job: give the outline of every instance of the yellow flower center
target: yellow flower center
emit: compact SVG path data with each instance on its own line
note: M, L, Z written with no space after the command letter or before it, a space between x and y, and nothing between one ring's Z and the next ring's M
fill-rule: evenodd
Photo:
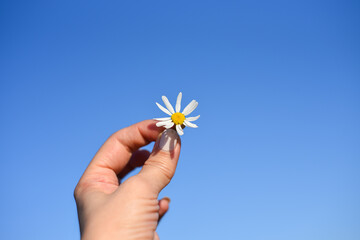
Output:
M172 114L171 118L173 122L177 125L182 125L185 119L185 115L179 112L175 112L177 113Z

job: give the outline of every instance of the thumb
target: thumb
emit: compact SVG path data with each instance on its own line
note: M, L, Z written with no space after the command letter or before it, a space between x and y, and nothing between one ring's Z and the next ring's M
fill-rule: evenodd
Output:
M170 182L175 173L176 168L180 153L181 144L180 142L180 138L176 131L172 129L167 129L162 133L160 134L154 146L154 148L150 156L146 162L145 162L143 167L139 174L147 183L152 191L157 194Z

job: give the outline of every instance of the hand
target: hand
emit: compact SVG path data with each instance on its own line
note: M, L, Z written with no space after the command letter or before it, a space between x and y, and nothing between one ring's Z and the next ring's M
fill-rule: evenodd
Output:
M159 238L155 231L159 220L166 212L169 206L169 198L158 201L158 194L170 181L174 175L180 152L180 139L175 130L169 129L160 134L165 129L156 127L154 120L146 120L123 129L113 134L103 145L96 154L85 171L75 189L74 194L78 210L81 236L83 240L122 239L120 240L144 239L155 240ZM120 184L121 179L133 169L143 165L141 171ZM148 144L157 139L151 154L145 150L139 150L139 148Z

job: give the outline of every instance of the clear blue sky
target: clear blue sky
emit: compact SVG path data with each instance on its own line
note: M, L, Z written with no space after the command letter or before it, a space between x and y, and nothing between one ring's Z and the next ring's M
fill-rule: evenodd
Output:
M319 1L313 0L283 1L106 1L1 1L0 6L0 224L0 239L62 239L79 239L76 209L72 194L76 184L93 155L110 134L135 122L165 115L154 105L165 94L173 104L179 91L183 92L184 104L196 99L200 104L194 114L201 114L197 129L185 129L180 162L174 179L162 194L172 198L170 210L158 230L161 239L181 240L186 239L307 240L356 240L360 238L360 7L359 1Z

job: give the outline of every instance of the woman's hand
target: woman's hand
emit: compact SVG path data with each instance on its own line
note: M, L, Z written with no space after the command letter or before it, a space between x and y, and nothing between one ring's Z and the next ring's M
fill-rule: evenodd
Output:
M180 152L180 139L175 130L169 129L160 134L165 129L156 127L154 120L146 120L123 129L115 133L104 143L88 166L76 187L74 193L78 211L81 235L83 240L119 239L123 240L138 239L146 239L153 240L159 238L155 232L159 219L167 212L169 205L169 198L158 201L158 194L170 181L174 175ZM133 169L143 165L140 173L120 183L121 179ZM138 149L156 140L152 154L145 150Z

